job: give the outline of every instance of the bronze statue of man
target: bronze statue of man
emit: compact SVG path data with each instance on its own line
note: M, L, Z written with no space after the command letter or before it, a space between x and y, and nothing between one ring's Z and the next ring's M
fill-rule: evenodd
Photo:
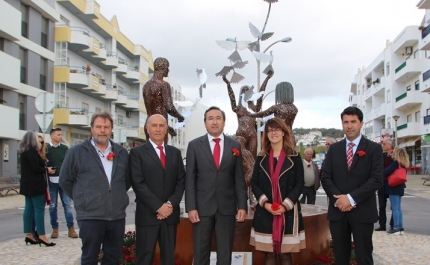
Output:
M159 57L154 62L154 73L152 78L144 85L143 90L143 96L144 102L147 112L147 116L149 117L155 114L159 114L163 116L167 121L168 117L168 114L178 119L179 122L183 122L184 118L177 110L173 104L173 99L171 93L171 88L169 83L164 81L162 77L168 77L169 69L169 63L167 59ZM169 126L168 132L172 137L176 135L174 129ZM165 136L164 142L167 143L168 139L167 133ZM149 136L145 128L146 139L149 139Z

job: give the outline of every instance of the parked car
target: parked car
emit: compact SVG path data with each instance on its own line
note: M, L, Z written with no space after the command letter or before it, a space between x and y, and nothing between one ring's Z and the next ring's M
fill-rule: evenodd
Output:
M313 160L317 165L319 170L321 170L322 162L322 160L313 159L315 160Z

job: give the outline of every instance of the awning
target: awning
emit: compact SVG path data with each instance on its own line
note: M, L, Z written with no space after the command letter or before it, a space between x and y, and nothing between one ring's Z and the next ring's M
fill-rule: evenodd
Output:
M403 148L413 146L416 144L414 143L422 138L420 137L416 138L412 138L412 139L410 138L404 142L399 144L399 148Z

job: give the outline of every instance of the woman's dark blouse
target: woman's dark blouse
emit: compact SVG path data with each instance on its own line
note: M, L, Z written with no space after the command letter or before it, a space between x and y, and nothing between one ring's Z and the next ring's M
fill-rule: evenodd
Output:
M45 166L45 162L39 154L35 148L32 147L22 153L20 157L21 170L20 193L26 196L30 196L41 195L45 193L47 185L47 182L45 178L45 174L46 170Z

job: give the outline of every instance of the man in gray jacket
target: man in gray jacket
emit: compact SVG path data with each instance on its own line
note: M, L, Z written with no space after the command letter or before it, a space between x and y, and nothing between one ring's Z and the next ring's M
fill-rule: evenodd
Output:
M67 153L60 172L59 183L61 187L74 202L79 229L79 236L82 241L82 248L81 265L96 265L101 245L104 253L102 264L118 264L121 254L125 225L126 208L129 204L129 198L127 192L131 185L128 173L128 154L126 149L110 140L113 128L113 120L110 113L102 112L93 115L91 119L91 129L92 137L82 143L71 148Z

